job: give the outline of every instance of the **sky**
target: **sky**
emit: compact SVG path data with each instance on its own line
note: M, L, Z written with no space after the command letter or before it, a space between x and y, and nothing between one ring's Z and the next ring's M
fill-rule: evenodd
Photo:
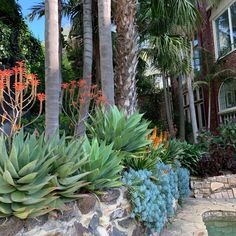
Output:
M33 22L28 22L30 21L26 19L26 23L27 23L34 36L41 41L44 41L44 32L45 28L44 26L45 22L45 18L43 16L42 18L38 20L37 18L37 16ZM43 0L18 0L18 3L21 5L22 9L23 16L26 17L30 12L30 8L34 5L41 2ZM64 18L62 21L62 26L68 25L69 24L69 20Z

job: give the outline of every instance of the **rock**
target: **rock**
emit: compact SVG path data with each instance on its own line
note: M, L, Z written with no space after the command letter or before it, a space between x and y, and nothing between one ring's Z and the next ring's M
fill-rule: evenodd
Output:
M132 236L146 236L147 234L145 231L145 229L139 225L140 226L137 226L134 230L132 234Z
M89 230L82 225L81 223L77 222L75 222L74 225L76 232L76 236L82 236L89 235Z
M118 224L122 227L126 229L129 228L130 225L132 224L133 220L132 218L128 218L118 221Z
M229 185L230 185L233 186L231 185L236 186L236 177L234 176L232 176L228 178L228 181Z
M113 227L113 231L108 235L111 236L127 236L127 234L126 233L119 230L115 227Z
M22 229L24 225L22 221L17 218L13 217L10 217L8 220L4 219L0 220L0 235L3 236L14 236Z
M101 202L105 202L107 204L115 204L120 195L120 191L117 189L113 189L106 191L105 194L103 194L100 198Z
M212 182L211 185L211 190L214 191L215 191L222 188L223 186L224 188L224 184L222 183L216 182Z
M92 211L94 211L96 204L97 200L95 196L93 195L89 195L77 201L77 204L79 209L82 214L87 214Z
M227 190L229 198L231 199L234 198L233 191L231 190Z
M232 188L233 193L234 197L235 199L236 197L236 188Z
M118 209L113 212L112 213L110 217L110 220L112 220L125 217L126 215L127 217L127 211L125 209L121 208Z
M100 236L109 236L109 235L106 230L106 229L100 226L98 226L97 231L99 235Z
M92 218L89 224L89 228L88 226L90 232L94 234L92 235L94 235L99 224L99 218L97 214L95 214Z

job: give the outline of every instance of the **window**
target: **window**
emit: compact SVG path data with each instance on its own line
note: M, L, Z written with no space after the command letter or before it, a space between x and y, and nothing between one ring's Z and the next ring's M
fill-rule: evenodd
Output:
M225 110L236 106L236 79L232 78L231 79L227 79L222 85L219 92L219 107L220 111L224 111Z
M200 71L201 70L200 59L199 43L197 36L196 34L193 41L193 65L195 73Z
M236 48L236 2L233 4L225 11L215 20L215 28L217 48L218 57L221 57L225 55Z

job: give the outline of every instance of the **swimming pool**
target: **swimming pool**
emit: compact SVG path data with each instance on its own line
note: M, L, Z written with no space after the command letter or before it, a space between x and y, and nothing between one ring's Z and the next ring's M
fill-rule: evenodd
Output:
M203 214L203 220L206 226L208 232L208 236L236 236L236 212L230 211L208 211Z

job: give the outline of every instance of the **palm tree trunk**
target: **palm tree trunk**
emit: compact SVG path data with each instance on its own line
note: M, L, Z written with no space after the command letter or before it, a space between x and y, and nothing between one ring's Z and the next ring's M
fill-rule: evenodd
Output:
M173 121L170 108L168 99L167 86L167 81L168 77L167 79L164 75L162 77L163 81L163 85L164 95L165 103L166 111L167 121L169 129L170 135L172 138L175 137L175 133L174 128Z
M136 81L135 79L138 60L138 37L135 20L136 16L137 0L120 0L116 2L115 13L115 19L117 27L116 49L115 58L116 63L115 70L116 96L116 103L120 109L124 109L127 115L131 115L136 110L137 104L137 98Z
M99 0L98 3L98 16L99 34L99 38L100 60L101 80L102 88L102 92L106 99L109 105L114 105L114 81L113 60L112 44L111 29L111 0Z
M196 118L196 114L195 107L193 91L192 84L193 77L193 73L191 73L187 78L187 86L189 99L189 103L191 118L192 127L193 137L193 142L196 143L197 143L198 130Z
M196 143L197 143L198 129L196 117L196 113L195 106L193 90L192 82L194 79L194 73L192 68L188 77L187 75L187 86L189 99L189 103L191 118L192 127L193 137L193 142ZM192 62L193 54L193 46L191 42L190 59ZM193 66L192 67L193 69Z
M79 92L81 94L86 94L90 93L91 89L92 72L93 58L93 38L92 17L92 0L84 0L83 7L83 32L84 44L83 65L83 78L86 82L86 86L82 87ZM81 136L85 134L85 122L88 116L90 103L90 99L89 95L84 97L85 103L80 105L80 114L77 128L76 129L76 134L77 136Z
M58 0L45 0L45 60L45 66L46 88L46 135L51 139L55 133L59 137L59 105L60 83L60 73L59 50L59 40L58 7Z
M211 84L209 84L208 90L209 88L208 97L208 131L210 131L211 127L211 99L212 93L211 88Z
M185 123L184 112L183 95L183 88L182 75L180 75L178 79L178 90L179 106L179 132L180 140L183 141L185 140Z

